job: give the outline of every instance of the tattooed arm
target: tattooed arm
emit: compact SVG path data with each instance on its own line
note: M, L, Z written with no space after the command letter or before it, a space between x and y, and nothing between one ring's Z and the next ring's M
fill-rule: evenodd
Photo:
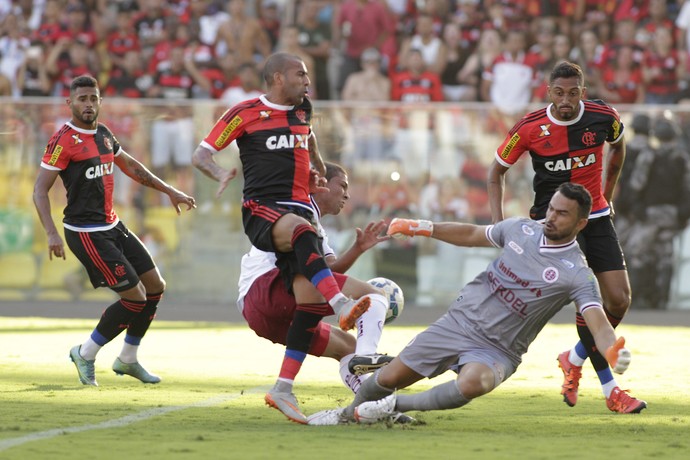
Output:
M201 146L198 146L193 154L192 161L193 165L208 177L220 183L216 196L220 197L222 193L229 183L237 174L237 169L226 170L216 163L213 157L213 153L207 148Z
M183 204L187 205L187 210L191 209L196 207L194 198L174 188L153 174L140 162L121 149L119 155L115 157L115 164L128 176L137 182L145 186L152 188L168 195L178 214L180 214L180 205Z
M605 172L603 194L608 203L611 204L616 185L618 181L623 165L625 159L626 151L625 139L622 136L619 141L609 146L608 155Z

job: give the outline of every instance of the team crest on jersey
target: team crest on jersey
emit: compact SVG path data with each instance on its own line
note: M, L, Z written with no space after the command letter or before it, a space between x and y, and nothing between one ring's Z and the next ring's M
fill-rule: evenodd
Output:
M75 145L85 142L79 137L79 133L75 134L73 134L72 137L74 139L74 143Z
M545 268L542 274L542 278L545 282L549 283L553 283L557 281L559 277L559 273L557 269L554 267L549 267Z
M105 146L108 150L112 150L113 148L112 143L110 139L106 137L105 139L104 137L104 142Z
M523 224L522 226L522 230L524 234L531 236L534 235L534 231L530 226Z
M302 123L306 123L307 122L306 117L306 112L302 109L297 109L299 110L295 111L295 115Z
M57 145L53 151L51 155L50 159L48 162L49 165L54 165L56 164L63 149L63 147L59 145Z
M596 144L596 133L595 133L588 131L583 134L582 139L581 139L583 144L587 146L592 146Z
M260 112L260 120L268 120L270 117L272 111L270 110L263 110L261 111Z
M550 136L551 134L549 130L551 124L547 124L543 125L540 125L541 130L542 130L539 136L540 137Z

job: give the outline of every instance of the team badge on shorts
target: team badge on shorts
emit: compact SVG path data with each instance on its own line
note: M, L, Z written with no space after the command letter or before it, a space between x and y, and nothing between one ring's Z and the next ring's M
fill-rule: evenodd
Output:
M122 277L126 275L126 271L124 265L117 264L116 263L114 272L116 276L121 278Z

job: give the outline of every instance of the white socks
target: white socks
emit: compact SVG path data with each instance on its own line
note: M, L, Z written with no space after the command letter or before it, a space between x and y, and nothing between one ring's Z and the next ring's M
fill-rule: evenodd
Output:
M370 294L369 296L371 303L369 308L356 322L358 333L355 354L360 355L368 355L377 353L378 346L389 305L386 297L380 294Z
M139 345L134 345L124 342L123 347L118 358L124 363L130 364L138 361L137 354Z
M95 357L102 347L95 342L94 342L90 336L80 347L79 353L82 357L87 360L95 360Z

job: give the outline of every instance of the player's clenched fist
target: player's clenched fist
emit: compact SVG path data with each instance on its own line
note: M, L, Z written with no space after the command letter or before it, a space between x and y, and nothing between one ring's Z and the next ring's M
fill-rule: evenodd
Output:
M388 227L387 234L395 238L401 239L417 235L429 237L433 234L433 222L426 220L420 220L410 219L394 218Z
M614 344L605 351L606 358L612 368L613 371L619 374L625 373L631 361L631 354L629 350L625 348L625 341L624 337L619 337Z

